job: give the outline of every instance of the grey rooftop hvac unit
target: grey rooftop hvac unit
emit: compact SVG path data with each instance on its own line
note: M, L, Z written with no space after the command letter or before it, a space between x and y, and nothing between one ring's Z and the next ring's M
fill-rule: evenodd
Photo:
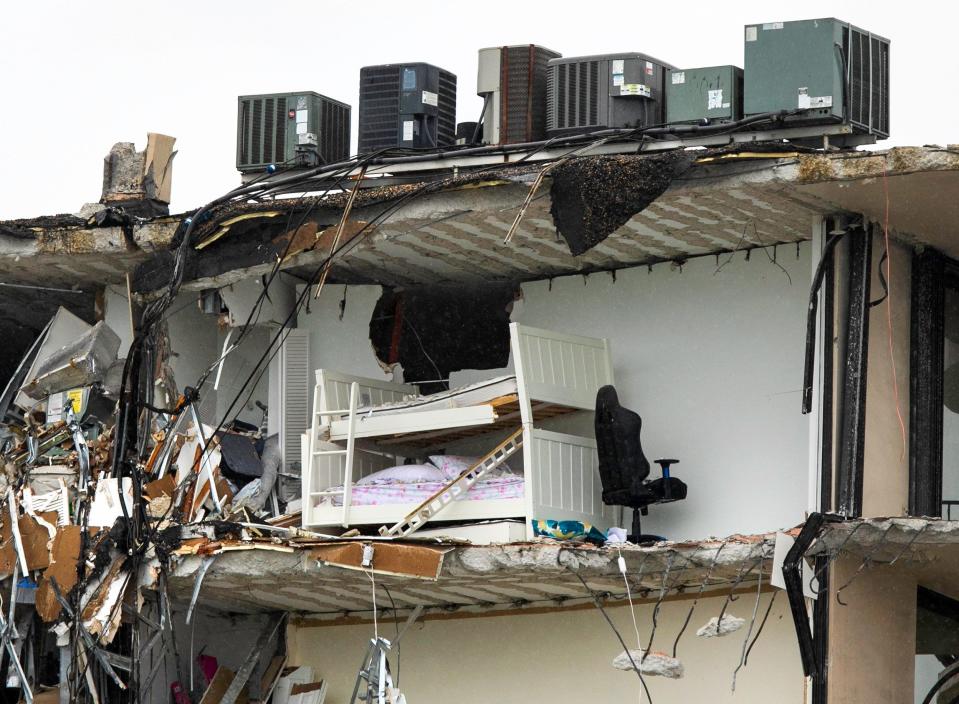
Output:
M236 161L237 169L243 172L261 170L270 165L297 167L311 167L326 163L334 163L348 158L350 154L350 106L314 92L298 92L240 96L238 100L237 154Z
M363 67L360 73L359 129L359 153L364 154L391 147L424 148L448 147L454 143L456 124L456 76L448 71L426 63L405 63Z
M549 60L560 57L559 53L544 47L530 44L479 49L477 94L484 99L482 143L495 145L520 143L543 140L546 134L546 105L547 73Z
M627 128L657 125L664 122L664 101L665 75L673 66L640 53L623 53L593 56L550 59L548 70L547 99L547 131L550 136L588 132L609 128Z
M786 119L791 123L848 123L855 132L872 134L881 139L889 137L889 41L871 33L834 18L819 19L747 25L745 29L744 110L746 116L783 110L803 111Z

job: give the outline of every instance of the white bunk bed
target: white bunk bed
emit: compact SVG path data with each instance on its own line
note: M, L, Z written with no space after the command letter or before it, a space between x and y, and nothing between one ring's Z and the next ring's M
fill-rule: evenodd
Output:
M467 438L482 436L490 450L504 437L521 430L524 486L515 498L456 499L444 507L436 521L458 521L523 518L528 536L532 536L531 519L579 520L604 529L618 522L620 508L603 505L594 438L557 432L540 427L546 419L577 412L594 410L597 388L612 383L612 368L607 340L561 334L513 323L510 327L511 349L515 374L432 395L419 396L415 386L358 377L317 369L312 426L303 441L303 526L308 529L343 526L396 524L417 507L419 501L356 506L351 500L356 481L397 463L396 455L411 456Z

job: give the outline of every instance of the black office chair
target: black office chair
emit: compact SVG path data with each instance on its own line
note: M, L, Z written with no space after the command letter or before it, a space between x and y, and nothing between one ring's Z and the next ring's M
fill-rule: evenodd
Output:
M659 536L641 534L641 515L648 515L648 505L671 502L686 499L687 487L680 479L670 476L670 466L679 463L677 459L657 459L662 471L662 477L649 481L650 465L642 449L640 438L642 419L638 414L620 406L615 388L608 385L600 388L597 394L595 418L595 431L599 461L599 471L603 489L602 499L605 504L626 506L633 509L632 531L628 540L637 544L661 540Z

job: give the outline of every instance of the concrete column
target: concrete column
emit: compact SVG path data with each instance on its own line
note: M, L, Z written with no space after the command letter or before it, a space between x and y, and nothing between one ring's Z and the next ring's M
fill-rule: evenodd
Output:
M913 702L915 657L916 609L916 577L900 566L889 568L882 566L865 567L840 595L844 606L836 601L836 590L848 582L862 563L860 557L843 557L836 560L831 567L829 646L827 671L829 704L861 704L865 702Z

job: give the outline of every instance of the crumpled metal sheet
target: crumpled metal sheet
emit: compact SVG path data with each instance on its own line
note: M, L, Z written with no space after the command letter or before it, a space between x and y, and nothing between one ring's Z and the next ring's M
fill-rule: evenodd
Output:
M38 365L33 379L28 380L22 391L32 398L37 400L58 392L74 388L88 386L103 380L109 367L116 359L120 344L120 338L104 321L100 321L88 331L77 338L71 343L51 354Z

